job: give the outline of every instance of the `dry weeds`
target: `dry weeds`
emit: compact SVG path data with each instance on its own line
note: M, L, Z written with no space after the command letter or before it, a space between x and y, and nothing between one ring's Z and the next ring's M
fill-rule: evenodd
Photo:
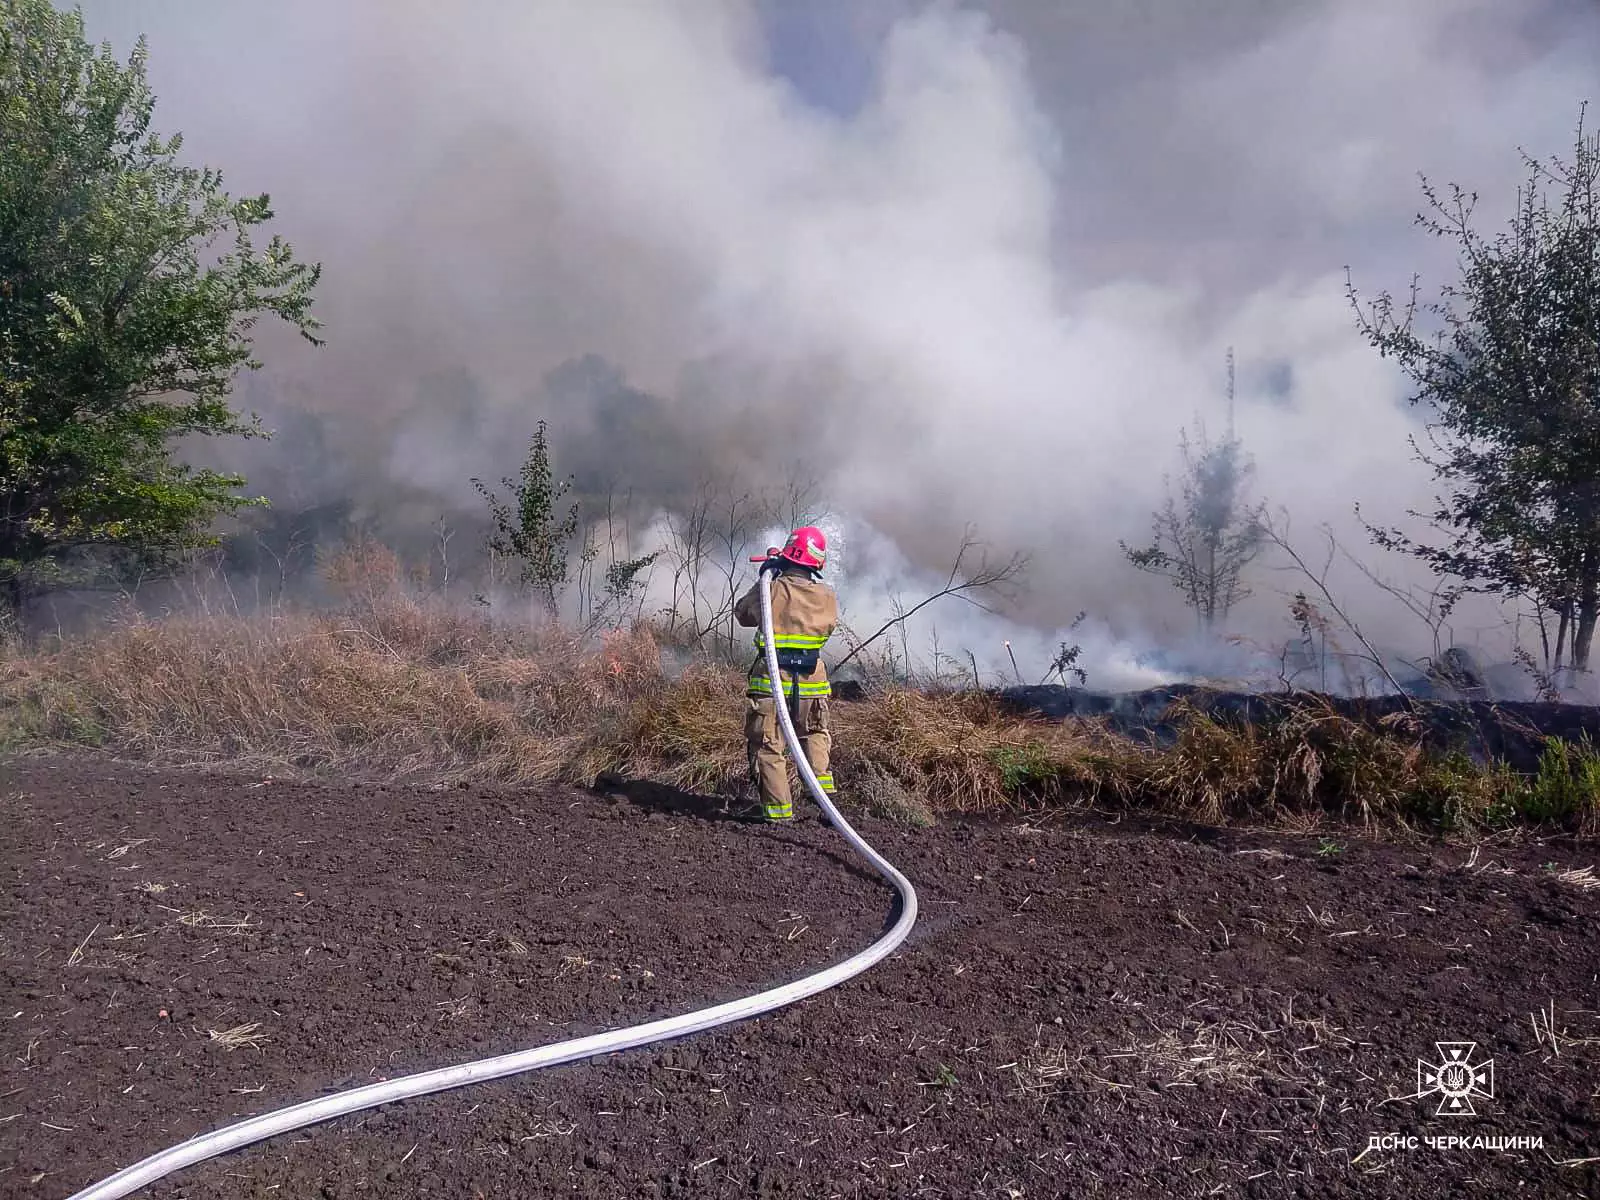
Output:
M1017 1092L1044 1103L1061 1090L1104 1089L1121 1092L1147 1090L1152 1083L1164 1088L1212 1084L1235 1090L1254 1090L1267 1080L1311 1089L1321 1085L1323 1068L1318 1056L1330 1051L1348 1052L1360 1043L1322 1019L1296 1016L1291 1003L1275 1020L1262 1024L1233 1015L1210 1020L1184 1016L1176 1026L1163 1027L1146 1018L1147 1030L1128 1036L1111 1050L1037 1042L1015 1066Z
M645 626L586 638L558 628L515 627L403 596L381 578L336 613L273 612L259 617L129 618L90 636L27 652L0 652L0 746L97 745L119 755L167 765L218 765L276 775L324 775L395 782L592 785L603 773L645 777L696 792L729 794L745 780L742 672L709 655L689 659ZM911 825L927 825L938 812L990 813L1089 804L1150 808L1194 818L1310 827L1325 818L1468 829L1491 822L1506 805L1508 775L1426 753L1416 724L1395 717L1380 728L1352 720L1313 700L1298 701L1276 722L1237 725L1194 706L1177 714L1175 742L1155 747L1112 734L1097 722L1028 720L1006 712L988 695L887 690L833 708L837 767L848 802ZM1576 793L1580 823L1593 824L1597 798Z
M1546 1009L1539 1009L1529 1014L1536 1044L1542 1051L1548 1049L1552 1056L1559 1057L1563 1050L1600 1043L1600 1036L1579 1037L1570 1035L1564 1022L1558 1026L1558 1017L1573 1016L1588 1017L1593 1023L1596 1013L1586 1010L1575 1010L1571 1012L1558 1014L1553 998Z
M182 913L176 918L178 923L187 927L223 931L236 934L256 927L256 923L251 922L248 915L242 918L233 919L217 917L202 908Z
M100 927L98 922L77 946L68 957L66 965L70 967L78 965L83 960L84 954L89 942Z

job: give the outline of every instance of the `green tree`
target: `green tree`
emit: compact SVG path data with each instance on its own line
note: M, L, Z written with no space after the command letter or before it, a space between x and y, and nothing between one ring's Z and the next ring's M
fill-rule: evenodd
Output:
M1244 569L1259 555L1264 543L1263 504L1248 505L1244 488L1254 468L1232 426L1233 360L1231 349L1228 358L1229 431L1221 442L1211 443L1202 424L1198 424L1193 444L1186 430L1180 433L1180 449L1184 469L1178 498L1170 496L1153 517L1153 538L1150 546L1134 550L1124 542L1119 545L1131 563L1140 569L1170 580L1195 612L1202 630L1208 631L1250 592L1243 582Z
M1395 528L1368 527L1377 544L1412 554L1468 589L1532 602L1544 638L1545 666L1552 671L1587 672L1600 606L1600 139L1585 133L1580 109L1573 159L1542 161L1523 155L1528 171L1513 217L1493 238L1472 224L1477 196L1452 185L1446 198L1423 179L1428 210L1416 222L1458 251L1460 280L1441 287L1437 298L1424 304L1414 279L1408 303L1399 304L1386 292L1362 307L1352 283L1347 291L1361 331L1383 357L1395 360L1415 389L1410 401L1429 411L1426 449L1413 437L1415 453L1448 489L1429 513L1410 513L1430 524L1440 538L1420 541Z
M249 502L234 493L244 480L177 462L173 441L191 435L259 435L260 425L232 410L227 397L236 372L261 366L252 358L250 332L262 313L281 317L316 344L310 305L321 267L299 263L280 237L258 250L250 231L273 217L267 195L234 200L223 191L220 172L180 164L181 139L151 133L154 100L145 75L146 48L142 38L125 65L85 40L81 12L60 12L47 0L0 0L0 594L15 607L30 587L47 584L74 560L105 564L158 558L208 541L215 516Z
M557 514L556 505L572 486L571 478L557 482L552 471L545 421L539 422L517 480L506 478L501 481L511 493L511 503L503 502L477 478L470 480L489 505L493 527L487 543L492 551L518 561L520 581L540 593L552 617L558 613L560 595L569 578L571 547L579 528L579 505L573 504L564 518ZM586 563L597 551L585 546L580 557Z

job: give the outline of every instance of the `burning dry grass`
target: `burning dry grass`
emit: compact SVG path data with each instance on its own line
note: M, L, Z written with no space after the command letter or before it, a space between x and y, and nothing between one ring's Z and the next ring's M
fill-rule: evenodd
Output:
M0 658L0 743L96 745L147 761L413 782L589 785L603 773L646 777L696 792L729 791L744 779L741 673L708 657L671 670L658 638L645 627L584 639L564 630L501 627L488 618L387 595L371 595L337 615L282 613L255 618L133 619L54 648ZM1371 727L1312 700L1298 702L1274 723L1235 724L1194 707L1179 714L1172 744L1153 747L1113 734L1092 721L1029 721L1007 712L990 696L887 691L834 708L836 770L857 800L895 819L925 825L936 811L982 812L1090 803L1155 809L1198 819L1309 824L1328 816L1361 822L1466 827L1523 816L1594 829L1600 758L1583 751L1553 755L1542 792L1501 772L1425 752L1419 729L1401 719Z

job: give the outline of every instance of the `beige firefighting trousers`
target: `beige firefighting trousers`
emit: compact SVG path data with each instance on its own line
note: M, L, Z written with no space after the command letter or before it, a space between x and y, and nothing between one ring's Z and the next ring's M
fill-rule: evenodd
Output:
M787 820L793 817L788 763L782 735L772 697L747 697L746 735L750 772L759 790L765 815L768 820ZM831 738L827 697L802 697L798 701L797 712L791 711L797 735L811 767L823 789L830 797L835 793L830 767ZM787 695L781 702L788 703Z

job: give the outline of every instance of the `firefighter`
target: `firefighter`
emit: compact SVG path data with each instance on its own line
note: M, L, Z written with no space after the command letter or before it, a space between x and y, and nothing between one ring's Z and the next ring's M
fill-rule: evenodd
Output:
M783 822L793 820L787 762L775 703L786 703L806 757L822 788L831 797L835 791L830 766L831 737L827 702L832 690L820 654L839 621L835 591L819 577L826 560L826 537L814 525L795 528L781 549L773 548L760 570L773 572L770 587L772 629L779 661L780 680L776 688L768 676L761 622L759 580L737 602L734 613L740 625L755 628L756 659L749 672L745 729L749 766L767 822Z

